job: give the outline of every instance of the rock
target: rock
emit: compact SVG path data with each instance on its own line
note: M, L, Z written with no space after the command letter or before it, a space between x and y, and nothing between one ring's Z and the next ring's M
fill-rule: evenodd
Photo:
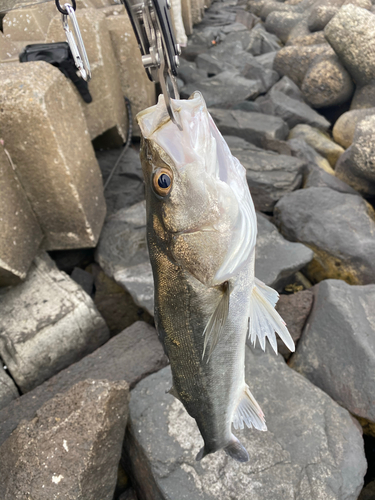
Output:
M375 107L375 81L361 87L357 87L353 97L350 109L352 110L357 109L362 109Z
M365 459L361 432L347 411L336 404L325 394L287 366L282 358L246 348L245 378L250 382L250 388L266 415L268 432L245 429L236 433L250 454L250 461L245 464L238 464L222 451L208 457L198 464L194 457L202 445L202 439L194 421L183 408L181 403L165 392L171 387L171 371L166 368L142 381L133 392L130 405L132 427L125 439L127 462L131 464L132 481L140 498L177 498L187 500L199 500L235 498L241 500L251 497L255 500L276 499L317 500L342 498L343 491L347 500L356 500L362 486L367 464Z
M266 18L265 26L267 31L274 34L284 43L286 43L289 37L290 33L295 26L303 20L304 15L300 13L292 12L273 11Z
M304 102L301 90L299 88L291 79L286 76L284 76L273 86L272 91L280 92L295 100L299 101Z
M263 101L259 105L262 112L270 115L278 116L284 120L290 129L299 124L307 124L325 131L329 128L330 124L323 116L319 114L304 102L293 98L272 88Z
M364 85L370 83L375 77L375 43L373 14L362 8L349 4L341 8L339 12L327 25L324 31L326 38L333 48L357 85Z
M1 361L0 368L0 410L4 408L13 400L19 397L18 391L13 381L9 375L5 371Z
M131 105L133 120L133 128L132 132L134 136L140 136L140 130L135 117L142 110L155 104L156 100L155 84L150 81L144 69L137 40L128 15L125 12L124 15L113 15L106 18L106 24L111 40L121 86L122 95L127 97L130 101Z
M190 83L194 83L195 81L204 79L208 77L207 70L197 68L196 62L191 62L187 61L180 56L180 65L178 69L178 75L186 84Z
M93 294L94 284L94 279L93 275L80 268L75 267L71 275L71 279L73 279L77 284L81 286L84 291L90 296L94 295Z
M267 139L276 139L285 140L288 134L288 126L281 118L273 116L237 110L226 110L211 108L210 112L216 124L223 135L233 135L244 139L261 148Z
M56 6L50 3L40 5L31 5L27 7L17 9L14 9L6 14L2 22L3 32L7 39L13 42L18 41L25 42L24 46L29 43L44 42L49 25L52 19L56 14Z
M264 54L256 56L255 59L258 62L268 69L273 69L273 65L275 57L276 57L277 51L271 51L273 52L268 52Z
M308 26L311 32L315 32L323 30L330 20L336 15L339 10L339 8L335 6L331 5L323 5L318 3L311 11L308 18Z
M9 153L0 145L0 232L1 236L0 241L0 286L7 286L16 284L25 278L32 261L37 253L40 244L43 238L42 232L31 206L15 172L15 167L12 163Z
M191 4L190 0L181 0L181 9L182 17L186 35L188 36L192 35L193 31L193 22L191 8Z
M45 236L44 247L48 250L57 249L91 247L95 246L101 230L105 215L105 206L101 175L87 131L86 121L81 109L81 105L70 84L60 71L47 63L39 61L36 62L3 64L0 74L0 89L2 116L2 127L1 136L17 169L17 175ZM72 127L72 109L74 109L74 127Z
M248 112L255 112L260 113L261 111L259 104L253 101L241 101L233 106L232 109L236 110L240 110Z
M298 159L290 156L282 155L269 151L265 151L237 137L230 137L226 136L225 138L232 153L246 169L246 176L256 210L267 212L272 212L274 206L278 200L287 193L299 188L302 184L303 174L305 163Z
M244 52L243 54L239 53L237 57L238 57L238 63L236 57L234 64L241 73L241 75L250 80L257 80L259 83L259 93L265 93L279 80L279 76L277 72L271 69L266 68L258 62L257 62L255 58L248 53Z
M87 9L77 10L76 16L81 31L84 35L86 52L91 65L92 77L89 83L89 88L93 101L88 104L79 99L84 112L91 140L113 128L117 131L118 139L125 143L128 128L127 117L118 68L106 17L103 13L96 9ZM51 42L65 41L65 34L61 27L61 13L54 17L49 26L46 41ZM126 64L129 69L128 60Z
M349 184L355 189L365 195L375 195L375 170L374 166L375 138L374 130L375 120L375 115L370 115L358 122L356 126L352 144L340 158L337 164L337 176Z
M115 213L120 209L127 208L143 200L144 200L144 183L139 154L136 150L129 148L121 159L111 180L104 192L107 208L107 217ZM123 148L108 150L96 151L97 158L103 177L103 182L106 182L119 157L123 150Z
M250 30L256 25L260 22L259 18L253 14L249 12L247 12L241 9L236 15L236 22L242 23L249 30Z
M288 141L288 145L290 146L292 155L305 161L308 163L309 169L314 168L325 170L324 171L329 174L334 175L334 171L327 160L322 156L313 148L309 145L301 138L293 139Z
M334 54L334 53L330 46L326 42L325 44L304 46L295 45L282 48L275 57L273 68L275 70L282 76L286 75L300 87L301 87L305 76L314 59L322 55L326 56Z
M336 191L343 193L354 194L359 194L354 189L340 179L334 175L330 174L319 168L312 168L308 174L307 179L303 186L304 188L315 187L327 187Z
M296 126L291 132L290 130L289 139L301 138L312 147L320 154L327 159L331 166L334 167L338 159L344 152L343 148L331 140L330 140L328 136L324 134L319 130L308 125L301 124Z
M374 500L375 496L375 481L371 481L361 492L360 497L359 495L358 500Z
M63 497L70 500L92 500L97 499L112 500L117 478L117 468L121 455L121 447L128 415L129 392L126 382L115 382L87 380L77 384L65 393L57 395L38 410L34 418L29 421L22 421L16 429L0 449L0 469L5 500L13 500L30 497L40 500Z
M326 55L316 59L308 70L304 78L301 89L306 102L315 108L320 108L329 107L342 104L348 101L352 96L354 92L354 84L349 74L342 65L336 55L326 56Z
M285 196L275 205L274 215L276 224L283 235L291 241L297 241L305 244L314 250L315 256L308 268L307 277L314 282L318 282L324 279L342 279L351 284L367 284L375 282L375 215L373 209L361 197L337 192L328 188L318 188L313 187L296 191Z
M224 61L220 58L216 56L214 51L210 50L209 52L205 52L198 55L195 61L198 68L206 72L204 79L205 81L209 77L215 76L225 71L228 72L232 71L236 71L234 65ZM250 54L244 53L248 56ZM202 77L199 78L202 80ZM194 81L190 83L194 83Z
M326 41L323 30L318 32L310 33L305 35L297 36L292 39L289 38L288 43L287 41L286 46L293 45L303 45L301 46L317 45L326 44Z
M266 21L267 17L273 12L289 13L293 13L295 10L294 8L288 5L283 2L279 2L276 0L266 0L263 5L259 15L263 21Z
M375 106L374 108L362 109L354 109L342 114L335 124L332 132L335 142L339 144L346 149L350 147L353 141L354 133L355 135L355 129L358 123L364 118L375 114Z
M72 280L66 275L60 272L46 253L41 252L34 260L25 282L10 289L6 294L0 295L0 330L2 334L0 340L0 356L7 366L12 377L22 392L28 392L56 373L94 350L110 338L108 329L89 296Z
M229 71L225 71L212 78L204 79L184 86L181 90L181 98L189 98L192 93L198 90L202 93L208 107L221 107L226 108L230 107L238 102L249 99L253 99L259 95L259 82L255 80L249 80L241 76L238 72ZM228 88L232 91L228 94Z
M74 364L63 370L56 375L33 390L11 402L8 406L0 411L0 445L5 441L19 424L22 419L32 419L38 409L57 394L68 390L77 383L88 379L99 380L105 379L111 381L126 381L130 388L134 387L142 378L166 366L168 361L161 344L158 339L155 329L143 322L137 322L110 340L96 351Z
M268 33L265 29L261 24L257 24L250 32L250 40L248 46L246 50L255 56L262 55L271 52L278 51L281 45L281 41L274 34Z
M340 280L325 280L314 289L314 307L299 343L295 355L291 358L290 366L310 380L315 385L319 387L341 405L357 416L375 422L375 407L373 403L375 396L375 330L373 306L375 298L375 285L357 286L353 287Z
M203 14L203 10L202 8L199 0L192 0L190 1L191 9L192 21L193 25L200 23L202 20Z
M305 246L297 243L292 243L284 239L275 226L261 213L257 213L258 229L256 248L255 274L257 278L273 288L282 291L285 285L290 282L296 272L297 272L312 260L313 256L313 252Z
M49 255L54 261L59 270L71 275L75 267L79 267L83 269L90 265L93 261L94 249L77 249L75 250L65 250L48 252Z
M127 290L132 297L136 305L145 309L149 315L154 316L154 286L152 269L149 261L117 271L114 276L115 280L126 290Z
M280 295L279 299L276 305L276 309L285 322L292 337L295 343L297 343L301 336L303 329L308 318L313 305L314 295L311 290L304 290L290 295ZM278 336L277 340L279 353L282 354L285 359L289 359L291 355L290 352Z
M10 60L14 60L14 61L18 60L18 50L16 46L9 39L8 40L2 32L0 34L0 61L3 62L9 62Z

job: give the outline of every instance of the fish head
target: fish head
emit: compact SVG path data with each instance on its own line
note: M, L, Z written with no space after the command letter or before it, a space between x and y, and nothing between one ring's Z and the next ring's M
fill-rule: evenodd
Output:
M179 114L183 130L172 123L167 114L163 96L159 97L158 104L138 114L137 118L142 132L141 158L146 187L146 200L148 215L148 239L166 254L171 261L182 267L204 284L211 285L219 284L229 278L248 257L249 249L255 247L256 221L254 208L246 181L245 170L230 151L208 112L203 97L196 91L189 100L174 100L174 107Z

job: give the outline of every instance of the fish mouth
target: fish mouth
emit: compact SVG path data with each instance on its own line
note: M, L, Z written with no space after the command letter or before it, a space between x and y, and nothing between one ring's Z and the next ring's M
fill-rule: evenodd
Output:
M173 236L176 236L188 234L193 234L203 232L218 232L216 231L218 230L211 226L198 226L200 227L195 227L188 229L172 232Z

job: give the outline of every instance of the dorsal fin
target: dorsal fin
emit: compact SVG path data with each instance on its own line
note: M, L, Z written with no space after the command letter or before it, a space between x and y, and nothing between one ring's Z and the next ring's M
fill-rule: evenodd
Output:
M216 308L210 318L207 324L203 333L204 337L204 345L202 357L203 360L205 354L208 343L211 339L211 341L207 358L207 363L218 342L224 331L224 327L227 319L229 310L230 290L230 286L229 282L224 282L222 286L223 288L223 294Z

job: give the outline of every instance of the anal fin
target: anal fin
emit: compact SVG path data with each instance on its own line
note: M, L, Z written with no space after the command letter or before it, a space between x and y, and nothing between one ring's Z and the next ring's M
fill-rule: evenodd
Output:
M233 425L235 429L244 429L244 423L249 428L253 427L257 429L262 431L266 431L267 429L263 413L260 407L251 393L247 385L246 385L241 399L238 404L236 411L233 418Z
M177 399L180 400L180 397L177 391L173 385L168 391L165 391L168 393L172 395Z
M207 358L207 362L208 362L221 336L224 331L224 327L228 316L229 310L230 286L229 282L224 282L222 286L223 288L223 294L217 306L209 320L207 324L203 333L204 337L204 345L202 357L203 360L205 354L208 343L211 339L211 341Z

